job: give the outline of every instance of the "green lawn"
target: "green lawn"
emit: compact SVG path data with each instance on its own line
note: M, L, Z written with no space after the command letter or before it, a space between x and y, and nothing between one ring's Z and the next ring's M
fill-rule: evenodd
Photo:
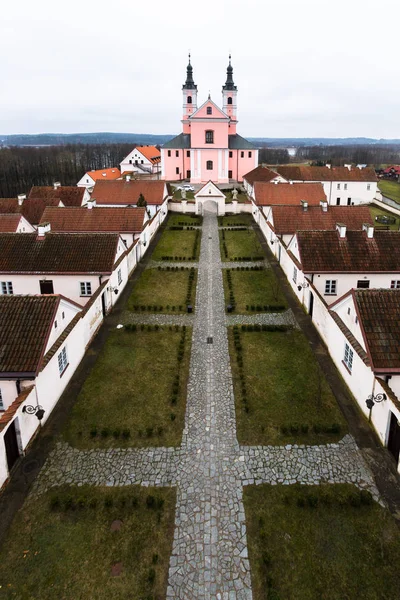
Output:
M179 201L182 199L182 195L181 190L175 190L173 194L173 201ZM194 198L194 192L190 191L187 191L186 194L186 200L193 200Z
M197 226L201 225L202 221L202 216L193 215L178 213L169 213L167 225L168 227L173 226L182 226L180 225L189 226Z
M227 227L232 226L251 226L254 222L252 215L248 214L239 214L237 215L231 215L223 216L218 218L219 226Z
M236 260L251 260L264 258L264 252L253 229L243 230L245 231L225 230L220 230L221 257L225 261Z
M395 231L399 230L400 217L389 211L386 211L380 208L371 205L370 208L371 215L375 226L377 227L382 226L382 224L374 220L377 215L383 215L391 217L394 217L396 221L394 224L390 224L389 226L390 230L394 230Z
M355 487L347 485L301 486L279 486L259 485L245 488L244 495L249 553L254 600L365 600L396 599L400 597L400 535L396 524L388 511L376 503L368 504L370 498L366 492L360 493Z
M175 503L175 490L163 488L145 488L137 486L126 488L96 488L87 486L78 488L57 488L35 500L27 501L14 520L0 556L0 597L5 599L32 600L107 600L127 598L165 598L167 585L169 559L172 549ZM120 576L112 576L112 567L117 563L122 563ZM111 524L117 520L122 521L120 529L111 532Z
M271 269L263 269L259 271L226 269L223 273L225 296L226 304L229 304L231 299L230 292L229 279L230 279L232 291L235 299L234 305L236 313L249 313L249 311L258 312L280 310L287 307L287 303L284 296L281 291L278 280Z
M148 331L148 326L137 326L137 331L117 330L111 333L84 385L73 408L64 433L66 441L79 448L143 446L176 446L180 444L184 421L191 340L191 330L167 326L156 331ZM179 347L185 330L186 334L182 360L178 361Z
M297 443L316 444L337 441L347 432L347 426L330 388L319 367L307 340L301 332L293 330L287 332L243 331L241 327L229 328L229 343L234 384L238 438L240 443L246 445L259 445ZM235 350L234 331L236 331L236 346L239 346L239 353Z
M191 230L173 231L166 229L163 233L152 255L152 260L163 260L168 258L168 260L197 260L199 255L200 245L200 230ZM198 243L196 245L196 239Z
M400 184L396 182L392 181L380 180L378 184L379 189L383 195L399 203L400 203Z
M186 308L187 304L195 304L197 274L197 269L189 269L174 271L164 269L147 269L143 272L138 281L135 285L127 304L127 309L136 312L140 311L170 313L171 312L186 312ZM190 295L190 301L186 301Z

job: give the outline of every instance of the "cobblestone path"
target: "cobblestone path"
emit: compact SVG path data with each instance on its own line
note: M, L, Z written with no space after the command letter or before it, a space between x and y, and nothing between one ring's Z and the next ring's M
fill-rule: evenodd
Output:
M50 456L35 483L31 494L36 495L50 488L65 483L79 485L87 484L116 486L127 485L161 486L172 485L177 487L177 501L172 554L170 560L167 598L191 600L248 600L252 599L250 569L247 551L245 516L242 500L243 486L262 483L279 484L337 482L351 482L372 492L378 498L374 482L352 437L348 435L338 443L324 446L240 447L236 435L235 409L226 325L235 322L260 322L254 320L277 317L293 321L293 315L288 311L280 315L248 315L226 316L216 215L206 213L204 217L196 299L196 312L191 321L193 331L185 426L181 446L177 448L124 449L79 451L60 441ZM185 316L164 316L163 321L171 323Z

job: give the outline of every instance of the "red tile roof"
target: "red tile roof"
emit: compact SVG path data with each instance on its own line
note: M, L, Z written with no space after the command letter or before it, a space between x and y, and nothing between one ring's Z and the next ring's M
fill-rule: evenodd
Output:
M142 231L146 212L145 208L141 207L128 208L122 207L104 207L88 209L87 207L69 207L65 208L47 208L43 214L42 221L51 223L51 231L56 232L120 232L139 233Z
M392 370L400 372L400 290L378 289L371 289L367 290L353 290L353 294L361 328L371 362L374 371L379 370L386 372Z
M361 230L364 223L374 224L371 216L370 209L366 206L329 206L325 213L320 206L309 206L306 212L301 206L272 206L273 225L275 233L279 235L288 234L292 234L300 230L335 230L338 222L342 223L346 225L348 230Z
M254 195L256 204L261 206L284 205L296 205L300 206L301 200L306 200L309 205L319 205L322 200L326 200L326 196L321 183L296 183L292 184L286 183L264 183L256 181L254 185Z
M374 238L368 239L365 231L347 231L344 239L339 238L338 231L297 231L297 237L301 263L304 273L377 273L381 272L392 273L400 273L400 232L394 231L374 231Z
M140 194L142 193L148 205L161 205L165 199L165 182L161 181L121 181L100 181L96 183L91 197L96 200L96 204L125 205L132 205L136 206Z
M72 186L61 186L57 188L53 186L33 186L30 191L28 198L30 199L35 198L39 198L45 200L52 200L57 199L62 202L65 206L81 206L86 189L82 187Z
M39 368L60 300L60 296L14 296L0 295L0 373L36 373Z
M25 200L20 208L21 209L21 213L31 224L38 225L41 221L44 210L49 206L59 206L60 200L56 198L29 198Z
M276 167L276 171L287 180L300 181L340 181L349 182L354 181L369 182L373 182L377 181L377 177L375 171L372 167L366 167L362 169L353 166L350 171L347 167L334 167L330 168L326 167L298 166L292 166L289 165Z
M21 218L20 214L0 214L0 233L6 232L15 233L19 225Z
M243 177L249 184L253 185L257 181L264 182L268 182L272 180L279 175L278 173L266 167L259 165L259 166L247 173Z
M117 179L121 176L121 172L118 168L114 167L115 168L108 168L96 170L87 171L86 175L89 175L94 181L103 180L108 180L108 181Z
M10 273L77 274L81 273L108 274L112 272L119 238L118 234L88 233L84 234L72 233L47 233L43 239L38 239L37 233L28 233L0 234L0 273Z
M0 198L0 213L4 214L8 213L19 213L21 208L18 202L17 198Z
M153 164L159 163L161 161L161 157L160 150L159 150L154 146L137 146L135 149L139 151Z

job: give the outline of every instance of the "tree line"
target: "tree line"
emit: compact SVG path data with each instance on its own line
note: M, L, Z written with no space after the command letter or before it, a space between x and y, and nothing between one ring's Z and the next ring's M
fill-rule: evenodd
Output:
M34 147L21 147L13 146L0 149L0 197L14 197L21 193L28 193L32 185L51 185L56 181L60 181L62 185L75 185L82 176L89 170L113 167L118 167L123 158L132 150L132 144L75 144L60 146Z
M295 162L307 161L311 161L315 164L322 165L329 163L335 166L342 166L347 163L374 165L376 167L383 164L398 164L400 161L400 145L388 145L357 145L311 146L298 148L295 158Z

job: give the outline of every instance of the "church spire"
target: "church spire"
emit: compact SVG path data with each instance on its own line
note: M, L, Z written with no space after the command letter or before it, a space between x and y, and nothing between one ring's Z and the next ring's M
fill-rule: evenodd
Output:
M189 90L193 89L197 89L197 85L195 85L193 78L193 68L190 61L191 56L189 52L188 58L189 56L189 61L187 67L187 72L186 81L182 89L186 89Z
M233 77L233 68L231 64L231 54L229 54L229 64L227 68L227 79L225 85L223 86L223 90L237 90L237 88L234 84Z

